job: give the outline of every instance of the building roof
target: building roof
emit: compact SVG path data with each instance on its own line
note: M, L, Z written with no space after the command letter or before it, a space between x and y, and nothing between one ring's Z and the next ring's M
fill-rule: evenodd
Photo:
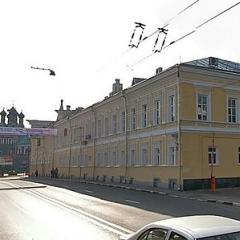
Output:
M208 58L204 58L191 61L184 63L183 64L195 66L200 67L213 69L218 70L226 71L240 74L240 63L235 62L222 59L214 57L206 57Z
M52 128L55 121L41 120L27 120L31 126L31 128Z

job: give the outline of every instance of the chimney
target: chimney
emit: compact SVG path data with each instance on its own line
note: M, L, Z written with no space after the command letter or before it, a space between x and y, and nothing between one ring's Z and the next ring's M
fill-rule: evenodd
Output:
M71 110L71 106L69 105L67 105L66 108L67 111L70 111Z
M59 110L64 110L63 105L63 99L61 99L61 104Z
M163 70L162 67L160 67L156 69L156 75L160 74L162 71Z
M119 92L123 89L123 85L120 83L120 79L115 79L115 83L113 83L112 88L112 93L110 93L110 96L114 95L114 94Z
M209 57L209 67L212 68L217 68L218 66L218 58L213 57Z

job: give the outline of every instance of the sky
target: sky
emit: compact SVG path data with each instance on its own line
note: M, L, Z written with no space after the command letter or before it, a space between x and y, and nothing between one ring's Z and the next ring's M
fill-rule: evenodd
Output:
M0 75L1 81L0 108L10 109L13 105L19 112L23 111L26 119L55 120L57 116L54 110L59 109L61 99L65 100L64 105L71 105L71 110L80 107L87 107L101 100L111 92L113 83L118 77L125 88L130 87L133 77L139 77L148 78L154 75L156 68L161 67L165 69L175 64L205 57L213 56L232 61L240 62L240 33L239 29L240 17L240 4L207 24L189 36L158 53L140 62L138 61L152 53L156 35L141 43L138 48L130 49L128 45L135 26L134 22L140 22L146 25L143 36L147 36L157 29L169 23L166 45L193 30L200 24L239 1L235 0L200 0L185 12L179 15L169 22L169 20L186 7L195 1L193 0L88 0L9 0L0 2ZM56 76L50 76L48 71L35 70L30 67L50 68L55 71Z

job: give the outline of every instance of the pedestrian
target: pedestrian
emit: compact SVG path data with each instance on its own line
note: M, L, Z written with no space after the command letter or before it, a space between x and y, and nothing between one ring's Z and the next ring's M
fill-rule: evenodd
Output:
M58 178L58 168L55 168L55 177Z
M36 168L35 175L37 178L38 176L38 170Z
M52 168L51 171L51 178L54 178L54 168Z

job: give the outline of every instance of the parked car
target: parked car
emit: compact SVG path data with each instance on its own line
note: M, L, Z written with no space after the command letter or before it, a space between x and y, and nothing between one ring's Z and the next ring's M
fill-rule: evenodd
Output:
M17 174L18 173L14 170L9 170L8 173L9 176L16 176Z
M183 217L168 219L151 223L145 226L136 232L130 235L120 237L120 240L240 240L240 221L224 217L219 216L207 215L200 215L198 216L191 216Z

